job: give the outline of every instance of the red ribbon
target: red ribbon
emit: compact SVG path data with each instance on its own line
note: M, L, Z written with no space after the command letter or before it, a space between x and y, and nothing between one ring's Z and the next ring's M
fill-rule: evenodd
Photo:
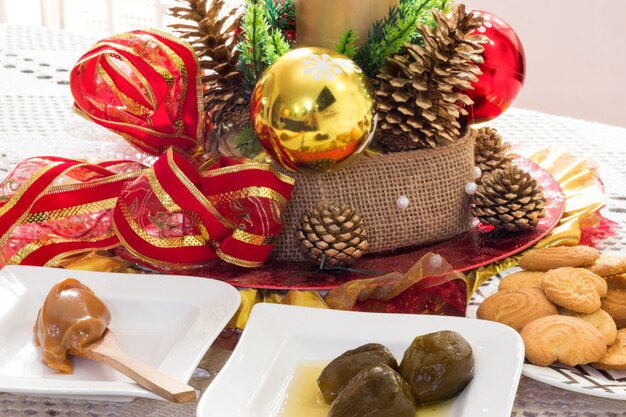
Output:
M131 256L144 265L157 268L189 268L201 266L216 258L244 267L259 267L268 256L281 226L281 218L293 187L293 179L273 171L267 164L243 163L221 157L210 166L199 156L203 139L203 107L199 64L192 47L182 40L159 31L133 31L102 40L81 58L71 72L70 83L76 110L91 120L118 133L141 150L160 157L149 169L133 161L113 161L91 164L79 160L51 157L35 158L22 162L0 186L0 264L59 265L70 257L84 252L123 246Z
M121 186L130 179L140 175L142 166L138 162L118 161L89 164L79 160L52 157L26 159L0 184L0 264L14 264L43 265L54 264L74 254L91 250L112 248L118 244L118 240L110 230L111 218L110 211L114 205Z
M0 264L18 264L55 266L78 254L100 249L109 249L122 245L147 267L198 268L216 258L244 267L259 267L271 252L273 239L280 233L280 219L292 190L293 182L290 178L274 172L267 165L254 163L242 164L224 157L205 170L192 158L171 148L148 169L132 161L110 161L92 164L77 160L51 157L30 159L23 162L0 184Z
M128 32L99 41L80 59L70 73L70 85L77 112L91 120L119 134L139 149L152 155L161 155L170 145L189 152L197 149L202 145L204 119L199 64L192 47L182 40L164 32L152 30Z

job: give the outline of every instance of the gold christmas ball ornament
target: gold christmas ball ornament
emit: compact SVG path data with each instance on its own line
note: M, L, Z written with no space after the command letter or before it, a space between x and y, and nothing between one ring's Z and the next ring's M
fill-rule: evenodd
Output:
M320 48L300 48L291 51L276 60L261 77L254 90L251 102L251 121L260 142L275 162L292 171L324 172L332 170L344 164L352 157L365 149L373 136L376 123L376 105L373 91L366 76L352 60L336 52Z

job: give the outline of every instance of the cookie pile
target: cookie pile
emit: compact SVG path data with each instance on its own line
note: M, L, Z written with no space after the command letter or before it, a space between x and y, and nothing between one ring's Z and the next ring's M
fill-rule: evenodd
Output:
M497 293L485 299L478 309L476 317L506 324L520 332L525 345L527 360L536 365L548 366L557 361L570 366L588 364L599 369L626 369L626 256L615 256L601 255L596 249L584 246L546 248L529 251L520 259L519 264L524 270L502 278Z

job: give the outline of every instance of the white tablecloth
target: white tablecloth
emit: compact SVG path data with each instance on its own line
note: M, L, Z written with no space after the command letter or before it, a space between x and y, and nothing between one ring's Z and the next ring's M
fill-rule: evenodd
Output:
M77 59L97 40L90 36L35 28L6 25L0 25L0 179L21 160L36 155L55 155L101 160L139 157L137 152L118 137L72 113L70 107L72 101L68 85L69 71ZM527 151L549 145L560 145L582 157L589 157L596 163L607 190L607 208L603 211L607 217L622 224L626 223L626 129L519 109L512 109L493 122L502 135L520 149ZM0 394L0 416L195 416L195 404L175 405L157 401L140 399L128 404L65 400ZM626 402L588 396L552 387L523 377L518 390L512 416L517 417L611 417L626 416ZM191 383L198 388L205 388L229 355L229 351L213 347L205 357ZM626 252L626 229L617 235L602 242L600 250Z

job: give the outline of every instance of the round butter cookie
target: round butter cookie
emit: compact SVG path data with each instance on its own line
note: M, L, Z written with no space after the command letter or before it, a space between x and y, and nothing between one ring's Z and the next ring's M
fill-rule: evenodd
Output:
M563 267L578 267L591 265L599 258L599 253L597 249L586 246L561 246L557 247L544 248L532 250L524 254L519 261L519 266L526 270L533 271L549 271L547 270Z
M554 303L560 306L573 311L581 313L592 313L600 309L601 305L601 297L607 294L607 284L604 279L583 268L562 267L548 271L544 275L542 282L542 289L548 299Z
M499 285L498 289L501 290L513 288L534 288L541 289L541 283L544 273L539 271L520 271L506 276L501 279Z
M605 277L609 276L622 274L626 273L626 256L612 255L600 255L594 264L587 268L599 276Z
M626 370L626 329L622 329L617 332L617 336L615 342L608 349L607 353L600 359L598 361L591 364L594 368L605 370Z
M612 317L605 311L601 309L589 314L579 313L565 309L561 309L559 313L567 316L579 318L591 324L599 330L603 334L606 345L612 345L615 341L617 334L617 329L616 324Z
M601 303L602 308L614 319L618 329L626 328L626 290L622 289L610 288L604 298L602 298Z
M478 318L503 323L513 328L518 332L528 323L540 317L557 314L557 308L545 296L542 291L536 288L512 288L499 291L484 300L479 307L476 314Z
M603 336L597 328L585 321L574 317L552 315L537 319L529 323L522 329L521 334L525 346L526 358L532 363L539 366L548 366L557 361L569 366L574 366L598 361L607 353L607 347Z

